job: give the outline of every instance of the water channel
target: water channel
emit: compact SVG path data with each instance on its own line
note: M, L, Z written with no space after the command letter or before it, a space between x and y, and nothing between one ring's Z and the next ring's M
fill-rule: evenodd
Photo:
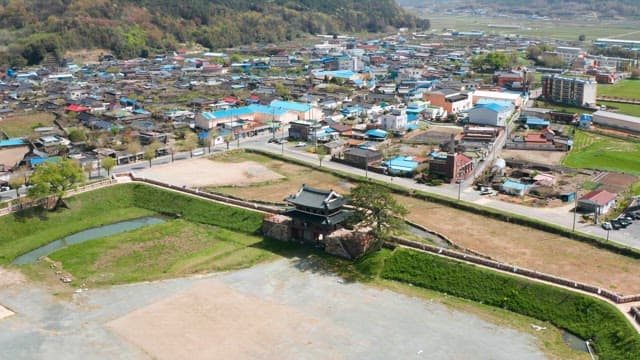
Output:
M46 256L62 248L95 239L137 229L146 226L153 225L165 222L163 219L156 217L143 217L102 226L85 230L52 242L22 255L18 256L13 263L15 265L22 265L36 262L41 257Z

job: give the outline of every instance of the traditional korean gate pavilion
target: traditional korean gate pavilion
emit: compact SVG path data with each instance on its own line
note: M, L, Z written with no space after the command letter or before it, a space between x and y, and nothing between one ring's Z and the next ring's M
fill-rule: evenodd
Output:
M291 230L291 234L293 239L315 244L319 244L322 239L330 233L341 227L341 225L346 219L352 215L351 211L344 209L347 200L341 195L332 190L322 190L303 185L300 190L296 193L287 197L285 200L295 207L282 213L292 219Z

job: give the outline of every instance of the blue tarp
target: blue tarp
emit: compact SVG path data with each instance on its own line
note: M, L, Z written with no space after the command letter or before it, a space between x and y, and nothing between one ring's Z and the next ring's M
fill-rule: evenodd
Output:
M5 147L17 146L26 145L26 142L22 139L15 138L13 139L4 140L0 141L0 148Z
M30 159L30 163L31 167L34 167L40 164L47 162L56 162L60 161L61 157L57 156L55 157L51 157L45 158L41 157L35 158Z

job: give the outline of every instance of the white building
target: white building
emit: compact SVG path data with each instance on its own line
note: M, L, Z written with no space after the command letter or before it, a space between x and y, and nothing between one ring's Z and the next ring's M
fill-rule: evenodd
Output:
M490 103L486 104L479 104L469 111L469 121L471 124L492 126L497 127L505 127L509 118L512 114L514 110L513 106L502 105L497 103Z
M472 93L473 103L476 104L482 99L487 100L497 100L500 102L506 101L511 103L518 108L522 107L524 99L522 97L519 93L505 92L490 91L482 90L477 90Z
M394 109L388 114L381 116L379 120L381 125L383 129L388 130L394 130L399 129L403 130L407 127L408 118L405 109Z
M624 130L636 132L640 132L640 117L637 117L621 114L605 111L597 111L592 114L592 120L595 124L608 127Z

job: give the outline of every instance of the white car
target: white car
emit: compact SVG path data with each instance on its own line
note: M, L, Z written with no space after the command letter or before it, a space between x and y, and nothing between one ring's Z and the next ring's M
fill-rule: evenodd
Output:
M300 142L296 144L295 147L304 147L308 145L304 142Z
M604 230L612 230L612 226L610 222L603 222L602 225L601 225Z

